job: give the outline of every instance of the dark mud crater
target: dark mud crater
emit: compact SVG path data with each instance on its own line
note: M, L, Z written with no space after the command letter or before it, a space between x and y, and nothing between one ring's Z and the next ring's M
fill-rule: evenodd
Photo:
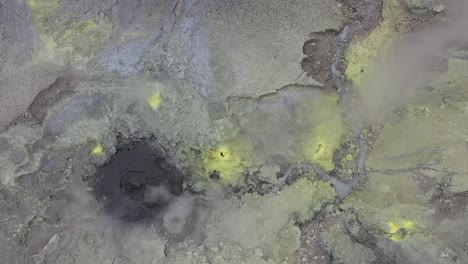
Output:
M98 169L90 184L97 200L104 205L107 214L117 220L132 221L136 221L149 218L153 218L163 213L174 199L183 194L183 189L184 177L182 173L168 162L160 150L154 149L144 142L135 142L125 146L118 150L108 163Z

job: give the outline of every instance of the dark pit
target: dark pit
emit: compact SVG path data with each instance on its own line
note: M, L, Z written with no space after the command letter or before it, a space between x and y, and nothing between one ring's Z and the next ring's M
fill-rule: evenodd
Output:
M153 218L164 212L172 201L183 193L183 186L184 178L182 173L173 166L167 162L161 151L147 146L151 145L143 142L139 142L130 144L122 148L112 157L108 163L98 169L90 184L97 200L103 204L107 214L116 219L128 221L136 221L144 219Z

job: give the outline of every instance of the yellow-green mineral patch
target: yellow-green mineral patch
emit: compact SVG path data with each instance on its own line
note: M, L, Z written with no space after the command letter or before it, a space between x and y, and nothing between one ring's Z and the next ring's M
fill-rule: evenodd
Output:
M379 56L383 55L385 48L398 33L404 31L406 27L406 18L398 1L396 0L383 0L382 22L364 39L356 39L352 41L345 56L346 64L345 76L350 80L358 87L362 87L362 85L367 76L369 76L372 62Z
M449 63L449 71L446 77L445 84L441 84L434 92L423 97L415 98L407 107L403 114L399 114L394 123L386 124L368 157L366 161L366 167L371 170L412 170L423 167L430 169L432 178L440 181L449 174L451 181L451 192L463 192L468 190L468 181L466 175L468 171L468 166L465 158L468 154L466 146L468 139L468 126L466 119L468 111L468 101L466 81L468 81L468 63L458 59L451 59Z
M304 222L313 218L321 209L325 204L330 203L335 199L335 192L328 182L318 181L311 181L305 178L301 178L296 182L284 187L284 189L277 193L270 193L262 196L256 193L246 194L238 201L231 206L226 206L221 209L222 214L219 223L236 242L240 244L243 248L249 249L262 248L265 258L270 258L277 263L292 263L285 259L293 260L292 255L299 247L300 243L300 232L299 228L291 223L291 217L293 213L297 218L298 222Z
M372 151L369 155L366 164L366 168L382 170L401 169L406 169L419 166L424 163L437 148L437 142L433 140L436 135L443 135L437 129L427 122L415 122L411 119L407 119L396 125L387 125L383 130Z
M326 170L329 171L333 170L334 166L333 159L333 154L338 148L345 130L342 122L340 114L334 114L331 119L324 122L318 125L311 131L309 144L307 146L306 151L306 155L312 163L318 164Z
M104 154L104 148L102 144L100 143L98 143L92 148L91 153L91 154L96 155L100 155Z
M234 186L240 183L244 173L250 164L250 157L252 154L252 148L249 143L241 139L237 139L218 146L203 153L202 161L203 173L207 176L217 174L221 182L225 184L229 184Z
M338 225L334 225L326 232L324 236L324 240L327 245L329 249L333 254L334 258L341 263L349 264L364 263L374 263L377 258L376 257L371 249L364 246L358 243L353 242L348 234L345 233L342 228Z
M416 227L426 226L430 224L430 215L433 213L426 207L432 197L429 195L423 195L414 181L411 173L387 174L389 173L368 173L369 181L365 189L355 192L348 197L341 206L344 209L352 208L359 216L361 220L371 225L379 228L390 240L397 241L401 241L411 232L415 231Z
M388 234L388 236L391 240L396 241L400 241L404 239L411 232L412 232L415 227L415 223L413 221L409 220L402 220L398 221L389 221L388 224L389 229Z
M334 152L340 147L342 137L347 133L346 125L343 122L340 109L338 105L338 95L330 93L324 96L324 100L319 103L314 111L309 114L317 116L313 122L316 123L311 128L304 130L304 131L299 138L298 148L293 150L299 153L292 153L292 156L296 156L293 160L301 162L310 162L320 166L330 172L334 167L333 156Z
M40 34L39 41L36 46L37 50L37 56L39 60L52 61L59 65L71 63L85 62L89 61L89 57L93 55L103 46L105 42L111 35L112 27L110 23L103 21L88 20L86 21L78 21L65 15L56 13L61 3L61 0L28 0L27 3L30 9L31 9L33 24ZM62 16L60 23L54 22Z
M28 0L27 3L29 6L31 10L33 20L33 24L40 30L44 30L45 25L44 25L48 20L49 16L58 8L60 4L60 0Z
M159 106L160 105L162 100L161 95L159 92L154 92L147 100L148 105L154 110L156 110Z
M91 50L91 51L101 46L104 42L110 35L111 28L109 24L103 23L97 23L93 20L88 20L83 22L76 25L71 26L63 32L54 32L53 35L54 39L59 46L65 46L72 47L77 52L84 54Z

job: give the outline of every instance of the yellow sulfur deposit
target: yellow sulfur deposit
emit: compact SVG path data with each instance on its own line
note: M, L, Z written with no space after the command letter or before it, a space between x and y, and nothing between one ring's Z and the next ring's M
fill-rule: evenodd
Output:
M312 163L316 163L328 171L332 170L334 168L333 157L333 152L339 147L344 128L340 117L335 116L334 118L317 126L312 130L311 141L311 145L309 149L307 154L311 159Z
M102 144L99 143L95 145L95 148L94 146L91 152L94 155L100 155L104 154L104 148Z
M69 46L73 47L81 52L85 53L89 49L93 49L94 46L101 46L104 42L109 36L111 31L110 25L103 23L98 24L93 20L87 20L75 26L69 28L63 32L56 32L52 35L59 45L64 46Z
M228 144L221 145L215 149L211 149L204 153L202 162L203 164L203 169L210 175L214 174L214 173L219 175L219 180L226 184L236 185L239 184L243 174L249 162L248 161L249 151L246 143L236 140L235 142L231 142Z
M40 34L40 41L36 48L40 59L54 61L54 63L61 64L75 63L79 65L85 64L95 53L101 49L112 33L112 25L104 20L100 21L88 20L84 21L79 21L71 16L63 16L64 21L61 23L56 23L57 19L55 13L60 8L61 0L26 0L32 14L32 23Z
M415 226L414 222L406 220L399 223L392 221L388 222L389 229L388 236L391 240L395 241L399 241L403 240L406 236Z
M299 144L301 149L299 162L310 162L320 166L330 172L334 167L333 157L334 151L337 150L340 145L342 136L346 134L347 130L342 120L341 113L338 106L337 107L338 97L334 94L328 94L317 106L313 111L312 115L318 116L314 122L317 123L301 135Z
M147 102L152 109L155 110L157 109L161 102L161 96L159 92L157 93L153 93L147 100Z
M398 1L395 0L383 1L383 20L365 39L357 39L351 43L345 56L346 64L345 76L357 86L362 88L363 81L369 76L370 66L377 57L383 55L385 48L398 32L403 32L406 28L406 18Z
M27 3L30 9L32 14L33 22L38 28L38 29L43 30L43 23L47 21L48 16L54 12L59 6L60 4L60 0L28 0Z

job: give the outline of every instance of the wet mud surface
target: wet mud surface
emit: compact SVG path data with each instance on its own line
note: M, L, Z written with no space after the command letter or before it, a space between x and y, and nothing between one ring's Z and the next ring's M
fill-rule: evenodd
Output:
M184 178L182 173L166 162L164 156L159 151L151 149L142 142L132 143L118 150L108 163L98 169L95 175L90 181L94 194L99 202L105 206L107 213L117 220L134 221L153 217L163 212L172 200L183 193L183 186ZM154 191L160 189L159 193Z
M28 111L38 122L42 122L47 114L47 110L52 107L55 102L67 95L71 94L76 87L78 83L75 77L70 73L65 73L64 75L59 77L47 88L41 91L36 97L29 107Z
M338 33L339 32L333 31L329 31L325 32L319 32L310 34L311 38L304 43L303 48L303 53L306 57L301 61L301 66L304 72L306 72L308 76L313 76L318 81L328 87L333 85L332 80L332 74L330 70L333 61L334 45L335 39Z

